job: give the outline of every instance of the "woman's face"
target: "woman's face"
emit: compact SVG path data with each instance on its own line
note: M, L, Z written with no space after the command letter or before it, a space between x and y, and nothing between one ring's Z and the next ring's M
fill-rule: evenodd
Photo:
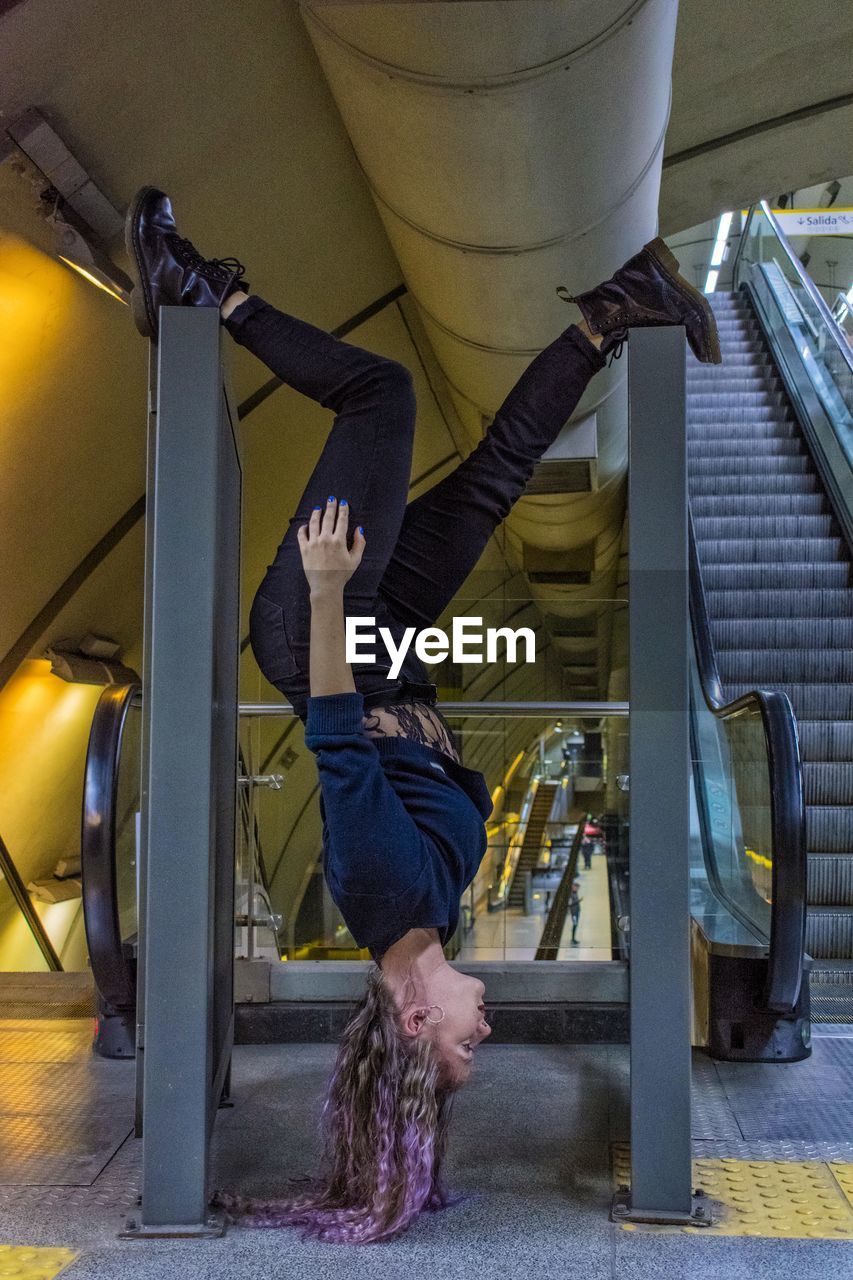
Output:
M433 1042L452 1086L458 1089L470 1079L477 1048L492 1032L486 1020L483 1000L485 988L481 980L458 972L448 966L443 972L440 988L430 990L430 997L445 1010L445 1016L436 1026L427 1028L434 1031ZM437 1016L438 1010L431 1010L431 1017Z

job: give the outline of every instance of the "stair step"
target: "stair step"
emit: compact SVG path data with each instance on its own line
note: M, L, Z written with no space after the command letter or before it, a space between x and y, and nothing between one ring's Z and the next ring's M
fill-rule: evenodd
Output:
M725 379L760 378L773 379L779 384L779 373L764 351L737 351L731 353L729 361L725 361L720 365L702 365L697 361L686 370L687 387L697 387L706 383L714 387Z
M797 518L827 514L828 503L825 494L818 492L810 494L776 494L771 496L750 494L692 495L690 502L690 508L695 520L712 518L723 519L753 519L772 512L777 517Z
M820 719L833 721L843 719L853 718L853 688L840 688L832 683L763 680L759 681L725 681L725 695L727 700L731 701L757 688L784 692L791 701L797 719ZM818 844L811 841L809 846L820 849L837 847ZM853 849L853 820L850 826L849 848Z
M704 476L725 477L730 475L742 477L760 484L762 479L778 475L814 475L812 459L807 454L783 454L763 456L758 471L751 455L730 455L723 457L714 455L713 450L707 449L706 456L695 457L692 452L689 461L689 482Z
M825 537L818 539L724 539L703 541L701 548L701 559L703 564L764 564L769 565L789 563L803 564L846 560L846 547L840 537Z
M853 680L853 649L839 649L828 651L814 651L795 649L718 650L717 659L720 676L724 684L735 683L742 684L751 680L753 688L765 688L774 683L790 683L847 682Z
M706 590L751 589L795 590L819 588L841 589L853 587L850 562L842 560L833 562L755 565L721 561L703 564L702 577Z
M806 929L806 949L809 954L818 959L827 958L838 958L849 959L853 954L853 909L846 909L842 907L818 907L807 910Z
M832 536L837 527L832 514L778 515L754 515L745 516L714 515L695 517L694 524L697 539L701 545L706 541L716 541L733 538L823 539Z
M688 456L693 453L694 444L703 441L717 441L722 443L729 439L741 441L744 433L733 429L733 423L724 421L715 421L696 424L687 423ZM802 439L801 433L796 423L789 420L771 421L754 422L749 428L750 439Z
M691 439L689 448L691 469L694 459L714 458L718 463L725 460L743 458L753 460L758 457L789 456L806 456L805 444L800 437L753 437L748 434L731 434L724 436L709 438L697 432L696 438Z
M778 617L744 617L732 619L712 619L711 625L715 646L720 654L726 651L776 648L783 650L808 650L853 649L853 618Z
M816 906L853 906L853 854L810 853L808 855L808 904Z
M686 398L688 416L692 417L693 410L699 411L706 409L715 412L719 410L735 410L748 412L758 409L778 410L787 407L787 397L782 389L730 390L720 389L694 391L688 388Z
M806 809L806 846L809 851L828 853L842 853L849 854L853 847L853 809L849 806L830 806L812 805Z
M792 411L784 405L765 405L721 404L715 403L708 405L691 405L688 410L690 426L697 426L704 422L729 422L740 427L742 431L749 428L752 423L760 421L795 421Z
M743 618L768 619L790 616L795 608L805 616L813 618L853 618L853 591L849 588L806 588L776 589L764 587L752 590L742 589L706 590L707 608L712 621Z
M691 468L690 489L692 497L732 497L741 495L771 501L775 496L824 493L814 472L786 474L774 473L769 474L747 473L721 476L716 474L695 474Z
M804 798L807 805L846 806L853 805L853 770L848 762L828 761L819 762L804 760L802 764Z
M797 724L801 755L803 760L845 762L853 777L853 768L850 768L850 762L853 758L853 720L812 720L803 718L798 720Z

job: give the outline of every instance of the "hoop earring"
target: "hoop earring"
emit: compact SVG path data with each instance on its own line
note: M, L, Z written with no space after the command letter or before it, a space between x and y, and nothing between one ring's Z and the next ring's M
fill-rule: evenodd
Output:
M437 1019L432 1019L427 1016L424 1020L431 1025L438 1025L445 1019L445 1008L436 1004L428 1007L426 1013L428 1014L431 1009L436 1008L440 1010L440 1017Z

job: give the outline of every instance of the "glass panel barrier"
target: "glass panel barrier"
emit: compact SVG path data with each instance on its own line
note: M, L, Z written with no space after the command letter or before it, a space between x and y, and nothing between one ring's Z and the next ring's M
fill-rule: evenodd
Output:
M752 704L726 715L712 712L705 699L694 654L690 657L691 742L696 812L696 837L691 843L691 911L696 919L706 921L708 935L717 941L734 940L740 923L760 942L769 942L771 917L773 840L768 749L760 710Z
M127 709L118 761L115 816L116 886L119 926L123 943L131 942L136 938L138 927L137 901L138 891L138 852L141 763L141 700L138 696Z
M476 879L463 896L458 933L447 949L454 959L534 960L553 898L565 872L579 821L586 825L576 871L581 902L574 942L571 915L567 916L557 959L609 960L613 957L608 859L605 847L605 814L612 828L622 828L626 796L616 788L612 765L619 760L627 732L627 717L586 710L583 703L557 704L549 711L522 707L491 715L472 707L456 714L446 702L444 715L456 739L463 765L483 772L492 790L494 810L487 824L488 848ZM284 959L369 958L356 945L330 897L322 876L319 799L314 758L305 746L301 722L297 718L244 714L243 736L250 744L260 775L281 775L281 789L255 787L254 817L268 883L268 911L281 920L280 943Z
M849 466L853 466L853 355L847 335L813 281L809 277L767 205L763 203L751 210L741 241L735 266L735 287L749 283L765 307L765 317L770 323L786 330L794 340L806 374L827 417L832 424ZM775 306L766 307L769 299ZM849 307L843 315L849 318Z

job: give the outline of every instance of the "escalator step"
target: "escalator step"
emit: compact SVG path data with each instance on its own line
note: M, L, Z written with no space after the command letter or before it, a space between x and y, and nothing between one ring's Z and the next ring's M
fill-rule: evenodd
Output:
M728 377L739 381L744 378L758 377L775 380L778 384L779 375L775 365L771 362L765 353L754 349L754 344L745 337L744 343L729 343L721 336L721 350L729 356L719 365L707 365L694 362L687 367L687 384L691 389L706 385L716 387Z
M776 648L782 650L822 650L825 657L828 649L853 649L853 618L823 618L810 616L796 617L753 617L748 618L716 619L711 622L712 633L719 658L729 650L755 650ZM801 606L796 601L799 613Z
M752 438L779 439L801 438L798 426L792 421L767 421L753 423L749 428ZM710 422L693 427L688 425L687 437L689 450L695 441L706 440L717 440L724 441L732 438L732 428L729 422Z
M689 412L689 422L692 427L705 422L729 421L742 427L756 421L772 421L795 420L791 410L780 405L763 405L745 406L736 403L730 406L714 405L709 407L699 406L691 406Z
M829 761L820 762L805 760L802 763L804 796L807 804L828 805L853 805L853 770L847 762Z
M808 853L808 904L816 906L853 906L853 854L830 854Z
M775 563L758 566L729 561L721 561L703 564L702 577L707 591L733 589L748 590L760 588L791 591L818 588L848 589L853 587L853 574L848 560L829 562L805 563Z
M805 948L808 953L817 959L836 958L850 959L853 954L853 911L831 906L814 908L807 911Z
M735 456L723 457L711 456L708 450L709 456L698 458L691 456L689 466L689 482L708 476L725 479L730 476L740 476L759 485L764 478L770 479L777 475L814 475L812 459L806 455L779 455L762 457L760 465L760 470L756 470L756 465L751 458L746 456L740 457Z
M785 457L807 456L804 443L800 437L753 437L748 434L748 428L745 424L743 433L735 433L725 436L709 438L698 431L690 443L690 457L697 460L712 458L719 462L728 459L745 458L751 461L759 457L787 456ZM732 423L727 425L736 426Z
M797 724L801 755L804 760L819 761L838 761L848 764L853 758L853 720L819 720L799 719ZM851 776L853 778L853 768L850 768Z
M754 680L725 682L725 697L731 701L757 688L782 691L788 696L798 719L833 720L853 718L853 688L840 688L832 683L800 682L783 682L763 678L758 685ZM851 833L851 848L853 848L853 827Z
M739 333L733 325L726 333L720 331L720 343L723 368L735 358L748 356L767 359L763 347L757 347L755 338L748 330L742 329ZM688 369L699 367L696 363L688 363Z
M802 537L809 539L821 539L832 535L838 529L831 513L798 516L772 515L728 516L700 516L694 522L696 535L699 543L724 539L764 538L795 539Z
M777 516L797 517L826 514L828 510L828 503L824 493L776 494L770 498L766 495L745 494L711 495L695 495L691 497L690 506L695 519L712 518L753 518L770 511Z
M810 618L853 618L853 589L818 589L801 588L794 590L760 588L755 590L717 590L705 591L709 615L713 620L740 619L751 615L752 619L782 617L790 615L794 607Z
M747 410L767 408L773 410L782 409L786 403L785 392L780 388L775 390L764 388L754 390L726 389L721 387L710 390L695 391L688 389L686 397L688 414L692 419L693 410L700 411L706 408L715 412L719 410Z
M829 562L846 560L846 547L840 537L826 537L819 539L724 539L703 541L701 548L701 559L703 564L765 564L769 566L784 562L804 565L813 562Z
M747 650L721 650L717 656L720 676L724 684L741 683L752 679L752 688L764 688L769 683L800 682L848 682L853 680L853 649L839 649L825 652L794 649L751 649Z
M811 852L849 854L853 849L853 808L849 807L810 805L806 811L806 848Z
M717 474L696 474L692 467L689 479L691 494L697 497L708 496L729 496L742 495L772 499L775 495L790 494L811 494L823 492L815 472L787 474L773 473L769 474L745 473L721 476Z

